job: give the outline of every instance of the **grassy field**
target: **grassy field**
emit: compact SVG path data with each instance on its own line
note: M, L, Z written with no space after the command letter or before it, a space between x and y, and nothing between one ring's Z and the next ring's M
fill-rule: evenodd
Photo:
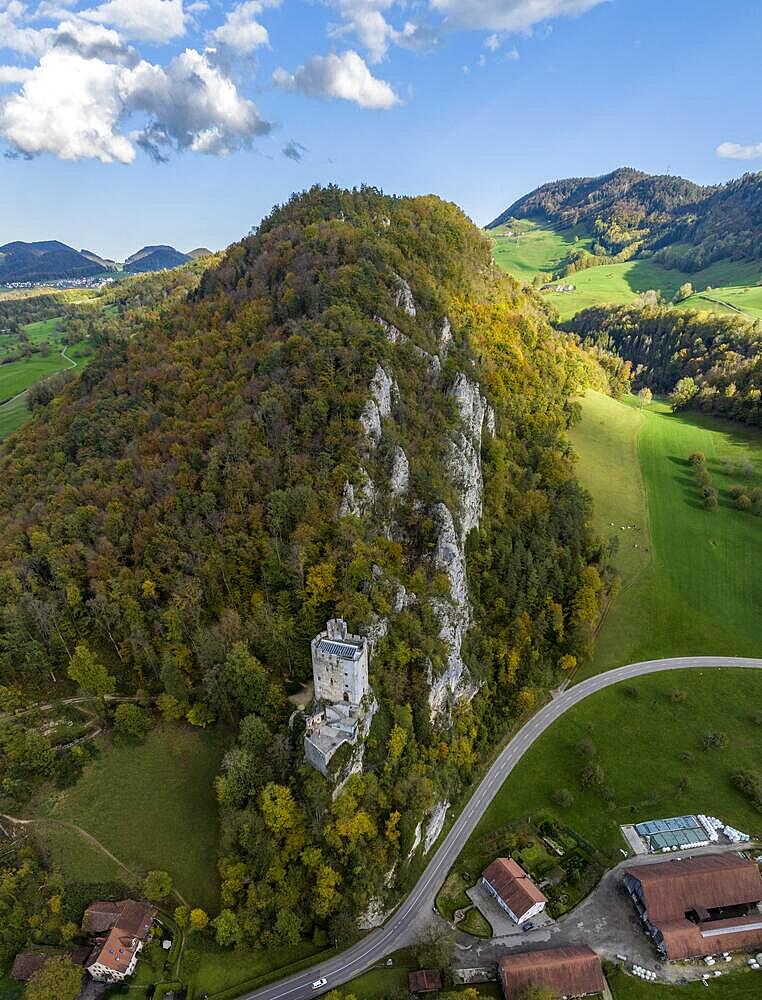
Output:
M75 823L97 839L123 863L140 874L153 868L169 871L178 890L192 904L214 911L217 906L217 805L212 781L218 770L222 749L215 736L179 725L155 728L143 744L119 744L104 746L99 756L87 766L80 781L71 789L55 793L40 805L36 815ZM125 875L103 856L96 860L97 851L69 830L47 823L42 834L55 860L61 863L69 879L88 880Z
M716 815L749 832L762 832L762 817L735 788L730 777L737 768L757 768L761 728L751 717L756 705L762 704L762 672L709 670L697 672L678 671L646 677L596 693L571 710L537 741L503 786L463 850L456 867L472 875L482 871L493 855L486 836L528 816L552 815L577 832L614 862L624 844L619 824L700 811ZM580 775L586 761L577 748L581 741L591 741L604 774L604 787L581 788ZM702 750L702 738L707 731L729 734L730 744L722 750ZM567 788L575 801L564 809L554 804L553 792Z
M523 281L530 282L538 274L551 272L561 266L572 251L584 248L589 250L592 241L577 227L558 230L548 228L530 220L519 220L508 227L501 227L490 231L494 246L493 255L496 261L504 270ZM511 230L512 236L505 235L507 228Z
M38 353L27 358L0 366L0 440L25 423L31 416L24 396L18 397L39 380L64 370L73 370L70 361L61 356L63 331L60 317L25 325L24 329L29 341L36 346L47 341L51 346L51 353L45 357ZM86 364L92 355L92 347L88 342L82 341L66 348L67 357L77 363L77 367ZM2 335L0 339L0 357L17 352L20 345L19 338Z
M623 579L622 591L613 603L599 633L593 657L578 674L579 678L630 662L662 656L698 654L759 655L762 648L762 575L757 571L762 559L762 526L758 518L736 510L729 492L734 484L762 485L762 434L719 419L687 414L673 415L664 403L655 403L641 412L634 400L624 404L593 392L583 402L583 420L572 432L572 440L579 455L578 476L595 501L595 525L603 535L619 537L618 565ZM703 451L721 498L718 511L704 510L686 457L695 450ZM734 463L749 458L757 469L751 481L726 468L726 461Z
M681 285L690 280L697 293L680 304L680 308L692 308L724 313L742 312L756 319L762 318L762 288L758 285L762 271L758 263L721 261L693 274L665 268L647 259L610 264L580 271L564 279L575 286L574 292L564 293L549 292L544 295L557 309L563 321L582 309L597 305L620 305L634 302L638 294L651 289L660 291L669 301ZM510 237L498 236L506 227L492 231L495 261L507 272L525 282L530 282L537 274L547 276L562 266L570 252L582 248L590 249L591 241L579 228L555 229L531 220L521 220L509 227L518 235Z
M374 969L340 988L341 995L354 995L360 1000L385 1000L391 990L406 989L408 984L408 973L417 967L407 957L407 953L396 953L393 958L395 967ZM500 998L502 995L496 982L476 985L480 998ZM448 992L463 992L467 987L461 987Z
M206 992L213 996L227 990L243 990L249 988L247 984L278 970L282 970L280 975L287 975L289 966L310 958L319 952L311 943L304 942L296 946L254 951L237 951L232 953L228 950L201 952L201 959L199 967L193 978L197 996L203 996Z
M27 406L26 399L24 396L14 399L4 404L0 405L0 441L23 424L30 418L31 414Z
M718 997L722 1000L757 1000L762 994L762 973L749 971L723 977L710 983L708 989L699 982L686 985L674 986L667 986L663 984L648 984L617 969L607 973L607 979L615 1000L695 1000Z
M71 366L67 361L58 351L54 350L46 357L36 353L25 359L0 365L0 401L4 402L27 389L39 380Z

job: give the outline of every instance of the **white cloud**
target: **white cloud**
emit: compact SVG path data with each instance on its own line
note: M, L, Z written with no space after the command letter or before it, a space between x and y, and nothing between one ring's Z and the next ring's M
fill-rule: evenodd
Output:
M21 25L21 21L26 19L27 11L24 5L17 0L4 3L0 0L0 49L9 49L27 55L35 55L42 51L42 44L40 40L41 31Z
M189 49L177 56L166 68L142 60L131 66L83 56L65 48L55 48L45 54L23 82L21 90L0 102L0 132L16 151L30 156L47 153L69 160L95 158L105 163L132 163L139 145L157 159L165 159L164 150L173 149L220 155L248 146L255 136L269 131L270 125L261 118L254 104L240 95L233 82L199 52ZM126 119L135 114L148 116L148 124L126 135L124 130Z
M338 98L354 102L365 108L387 109L393 107L399 100L389 83L373 76L362 58L354 50L349 50L340 55L314 56L292 74L281 68L273 73L273 82L281 88L295 91L314 98Z
M329 27L329 35L338 38L353 33L367 52L370 63L378 63L384 58L392 45L413 50L427 50L438 44L440 32L437 26L426 22L420 18L405 21L401 29L396 28L389 20L388 13L392 8L407 6L404 0L329 0L343 17L343 23Z
M33 71L31 70L13 66L0 66L0 84L17 83L23 83L31 77Z
M150 132L145 132L155 143L157 135L164 137L161 145L221 156L249 145L252 138L268 132L271 126L261 118L255 104L241 96L234 83L202 54L192 49L188 49L172 60L166 69L143 62L132 70L127 79L129 109L144 111L153 117Z
M154 42L167 42L185 34L187 15L183 8L183 0L109 0L96 7L80 11L79 16L87 20L112 26L120 30L125 37L135 40Z
M724 158L743 160L748 160L762 158L762 142L754 144L744 145L732 142L722 142L716 149L717 156Z
M383 12L388 11L396 0L335 0L335 4L344 20L344 24L330 28L329 33L336 37L350 32L355 34L362 46L367 50L370 61L376 63L383 59L390 45L400 39L401 35L388 21Z
M117 131L117 124L124 111L124 103L120 91L120 77L125 68L98 60L86 59L76 54L62 50L47 53L19 92L0 104L0 131L16 150L29 155L48 152L68 161L92 156L105 162L131 163L136 153L131 142Z
M249 54L258 47L268 44L269 38L267 29L256 19L261 14L265 6L276 6L280 0L272 0L268 3L257 0L247 0L236 5L228 12L225 22L209 34L212 42L226 47L241 55Z
M429 0L431 9L443 15L450 27L459 28L481 29L493 32L524 32L544 21L561 16L577 15L588 11L608 0Z
M487 49L493 52L497 51L500 46L502 41L500 37L497 33L492 33L494 34L489 35L485 41L484 44Z

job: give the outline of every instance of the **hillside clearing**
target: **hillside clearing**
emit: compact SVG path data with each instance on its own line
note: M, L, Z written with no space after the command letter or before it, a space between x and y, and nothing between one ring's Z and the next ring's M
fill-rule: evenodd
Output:
M726 313L742 312L754 318L762 318L762 288L759 284L762 267L759 262L719 261L700 271L692 273L666 268L648 259L634 259L626 262L607 264L579 271L563 280L576 286L573 292L557 293L553 291L543 293L543 297L557 309L561 320L566 320L582 309L598 305L624 305L633 303L640 293L650 290L659 290L666 300L671 300L679 287L689 281L697 292L678 307ZM489 231L493 239L493 257L500 267L523 282L529 283L539 274L545 278L562 267L570 253L583 248L590 249L592 242L581 227L557 228L539 220L521 220L508 227L519 235L511 237L499 236L507 227Z
M76 823L96 838L123 863L141 875L152 868L169 871L179 891L194 904L213 911L217 905L217 804L212 782L219 769L222 749L216 737L184 726L163 726L153 730L143 744L119 743L103 746L98 757L88 765L74 788L52 794L39 808L37 816ZM43 838L54 858L60 862L68 878L92 882L93 848L80 840L70 830L48 824ZM124 877L103 855L97 863L99 878Z
M27 389L39 380L71 367L70 362L57 351L51 353L46 357L36 354L24 359L8 363L0 366L0 401L5 402Z

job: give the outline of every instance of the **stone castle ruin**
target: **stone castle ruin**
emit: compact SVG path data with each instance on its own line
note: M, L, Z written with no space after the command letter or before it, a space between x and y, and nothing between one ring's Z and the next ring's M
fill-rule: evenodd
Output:
M305 754L309 763L326 776L330 778L329 763L336 751L344 744L354 745L366 737L372 715L372 696L368 678L369 656L368 640L363 636L348 634L346 621L332 618L327 624L327 628L312 640L311 647L314 687L314 712L308 718L304 742Z

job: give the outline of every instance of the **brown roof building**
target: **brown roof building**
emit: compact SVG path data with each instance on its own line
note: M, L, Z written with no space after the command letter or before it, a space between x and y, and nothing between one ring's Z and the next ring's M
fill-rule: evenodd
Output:
M422 970L413 972L408 975L410 993L417 994L439 992L442 988L442 979L440 971L436 970Z
M58 951L53 949L22 952L16 955L11 971L11 976L20 981L27 982L32 976L46 965L53 958L62 957L68 957L74 965L83 965L90 953L90 947L78 947L66 952Z
M670 961L740 950L762 947L762 913L758 907L762 898L762 877L755 863L733 853L701 856L636 866L625 871L625 884L643 920L661 953Z
M482 884L516 923L521 923L543 911L548 900L523 869L511 858L498 858L482 874Z
M26 982L30 980L34 974L44 967L47 963L55 955L51 952L40 952L28 951L17 954L14 960L11 971L11 976L18 981Z
M102 936L97 939L92 953L87 963L87 969L94 979L107 982L118 982L130 975L136 967L138 955L149 934L158 909L150 904L125 899L116 903L104 902L93 903L85 913L83 924L85 930Z
M556 998L583 997L604 992L605 986L600 960L595 952L586 945L555 948L507 955L498 962L499 980L506 1000L513 1000L529 987L536 986L549 990Z

